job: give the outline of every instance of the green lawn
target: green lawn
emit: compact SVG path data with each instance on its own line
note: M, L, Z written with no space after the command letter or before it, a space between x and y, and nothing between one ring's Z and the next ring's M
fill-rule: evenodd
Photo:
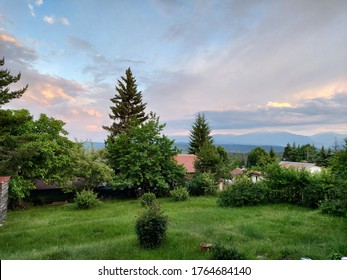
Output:
M134 230L136 214L140 208L139 200L128 200L104 201L100 207L88 210L77 210L73 205L33 207L25 211L10 211L7 216L6 221L0 229L0 256L1 260L10 259L115 259L170 259L175 260L180 259L191 260L211 258L211 253L202 252L199 248L200 242L211 243L219 243L231 245L249 259L299 259L304 256L314 259L330 259L330 254L337 253L347 256L347 224L346 219L322 215L319 211L288 205L276 205L236 208L221 208L216 206L216 197L195 197L183 202L173 202L169 198L159 199L163 209L170 219L166 240L162 246L153 250L146 250L139 247Z

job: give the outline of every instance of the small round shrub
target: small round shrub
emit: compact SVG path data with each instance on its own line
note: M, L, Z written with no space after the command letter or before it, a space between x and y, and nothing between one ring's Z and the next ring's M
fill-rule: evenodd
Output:
M188 199L189 198L189 194L188 190L184 187L180 187L170 191L170 196L176 201L183 201Z
M91 208L97 206L100 202L98 198L97 199L97 194L92 191L86 190L82 190L82 191L76 194L76 196L75 201L78 209L86 209Z
M245 259L244 255L239 252L238 251L238 250L234 248L229 246L225 246L220 244L215 244L212 248L212 259L217 260L243 260Z
M234 184L224 191L220 193L217 202L219 206L226 207L238 207L243 206L258 205L267 203L269 194L269 190L265 184L261 182L255 183L250 182L252 181L246 180L239 180Z
M156 200L156 195L153 193L150 192L143 194L140 199L141 206L144 207L150 207L155 204Z
M137 218L135 226L135 230L141 247L146 248L153 248L157 247L161 244L164 239L167 228L168 218L163 212L158 205L153 205L150 207L144 208L140 213Z

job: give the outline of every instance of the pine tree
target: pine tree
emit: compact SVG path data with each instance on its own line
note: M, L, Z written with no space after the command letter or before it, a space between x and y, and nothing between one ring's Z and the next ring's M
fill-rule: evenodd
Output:
M15 83L19 81L21 77L21 76L20 72L16 77L11 75L9 70L4 70L0 69L0 106L7 103L12 99L21 97L28 87L28 85L27 85L23 88L16 91L10 91L10 88L7 86L13 83ZM1 59L0 60L0 66L3 66L5 63L5 59L3 58Z
M274 150L272 146L270 148L269 154L271 158L276 158L276 152L275 154Z
M142 123L148 119L148 115L145 114L146 103L142 103L142 96L141 91L138 91L137 88L136 79L134 78L130 68L125 71L126 76L117 81L119 85L115 88L117 92L114 98L110 98L113 104L115 105L110 107L113 114L109 114L110 119L114 121L111 126L103 126L104 129L110 132L110 137L111 139L120 134L121 132L126 131L130 128L131 124L135 121Z
M205 142L211 143L212 145L213 141L212 136L210 136L211 130L208 124L204 115L199 113L196 117L195 121L190 132L189 140L190 138L188 153L191 154L197 154L199 150Z

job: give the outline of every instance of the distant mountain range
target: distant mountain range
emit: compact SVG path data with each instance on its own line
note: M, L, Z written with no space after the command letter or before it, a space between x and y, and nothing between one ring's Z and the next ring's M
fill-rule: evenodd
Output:
M342 146L347 135L340 134L332 132L321 133L310 136L306 136L285 132L257 132L242 135L224 134L217 134L213 135L215 145L220 145L230 152L239 152L243 153L248 152L258 146L260 146L269 151L272 145L275 152L282 152L287 143L299 145L310 144L315 145L315 147L319 149L323 146L326 148L333 148L336 144ZM175 145L182 150L183 154L188 151L189 136L168 136L170 139L175 140ZM89 147L93 146L96 150L104 147L104 142L85 142L85 147Z
M300 135L287 132L254 132L256 133L242 134L244 135L222 134L217 134L213 135L214 143L217 145L245 145L268 146L280 146L285 147L288 143L292 144L294 143L297 145L312 144L319 148L323 146L327 148L330 147L334 147L335 143L341 146L344 142L343 139L347 137L347 135L340 134L332 132L322 133L309 136ZM189 136L168 136L172 139L179 143L189 143Z
M231 144L216 144L224 147L227 152L236 153L247 153L259 146L263 148L265 150L269 152L272 146L274 152L279 153L280 153L284 151L284 147L282 146L262 145L251 145ZM189 143L185 142L175 142L176 147L178 147L182 152L183 153L187 153L189 148Z

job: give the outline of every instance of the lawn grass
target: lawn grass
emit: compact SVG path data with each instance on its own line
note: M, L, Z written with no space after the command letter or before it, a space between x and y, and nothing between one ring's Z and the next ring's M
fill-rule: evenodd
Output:
M299 259L304 256L314 259L330 259L330 255L336 253L347 256L347 220L323 215L318 211L285 204L236 208L221 208L216 205L216 197L210 197L195 197L183 202L175 202L168 198L158 199L164 211L169 218L169 224L166 239L162 246L156 249L140 249L134 229L136 214L140 209L140 204L138 200L123 200L105 201L97 208L86 210L78 210L72 205L32 207L25 211L10 211L7 216L6 221L0 229L0 256L1 260L12 259L88 259L92 260L103 259L137 260L146 259L194 260L211 258L211 253L200 251L199 244L203 242L208 243L218 243L234 247L248 259Z

